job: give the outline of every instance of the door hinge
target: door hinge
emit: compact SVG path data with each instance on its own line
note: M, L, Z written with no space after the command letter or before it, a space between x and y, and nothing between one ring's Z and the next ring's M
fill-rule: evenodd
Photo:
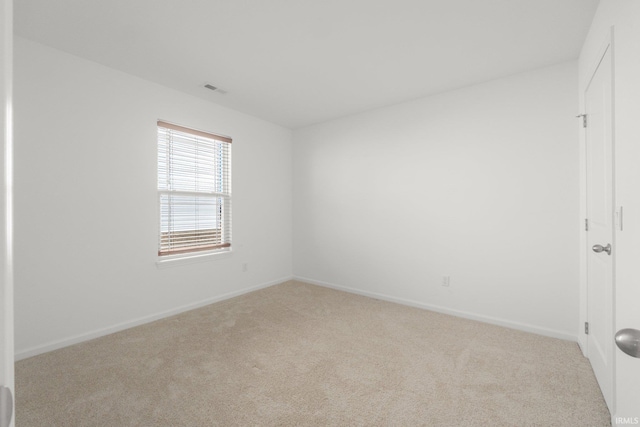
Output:
M587 126L587 114L582 114L575 116L578 118L582 118L582 122L583 128L586 128Z
M587 334L588 336L589 332L589 323L587 322L585 322L585 334Z
M589 230L589 226L588 219L585 218L585 231L588 231Z

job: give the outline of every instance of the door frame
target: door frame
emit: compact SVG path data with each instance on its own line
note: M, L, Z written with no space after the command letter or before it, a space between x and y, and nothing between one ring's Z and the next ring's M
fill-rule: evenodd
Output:
M13 77L13 0L0 0L0 53L1 57L0 82L0 185L2 189L0 197L0 316L0 385L5 386L15 395L14 380L14 333L13 310L13 232L12 228L13 158L13 107L12 99ZM14 427L15 421L15 405L12 409L13 415L9 425ZM2 405L8 402L3 400ZM13 405L16 400L12 399Z
M611 65L611 116L612 124L611 129L612 159L612 220L613 226L611 243L613 248L612 258L611 317L611 336L615 336L615 315L616 263L616 235L618 228L618 208L616 204L615 191L616 185L615 158L615 76L614 27L611 26L585 73L580 75L579 90L581 115L586 113L586 102L585 95L595 73L604 58L605 53L609 50ZM580 165L580 230L579 246L580 286L578 343L584 356L587 357L588 341L589 337L585 332L584 324L589 320L588 305L588 267L587 258L591 252L588 246L587 230L584 223L587 218L587 178L586 129L582 125L582 120L580 120L580 147L579 151ZM615 357L613 357L611 363L612 392L610 412L613 420L616 398ZM611 354L615 356L615 345L613 338L610 343L611 349Z

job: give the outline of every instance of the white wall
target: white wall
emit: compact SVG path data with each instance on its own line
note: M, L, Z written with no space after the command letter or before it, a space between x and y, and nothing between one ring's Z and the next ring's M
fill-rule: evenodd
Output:
M624 207L623 230L616 232L614 249L616 268L615 301L616 314L614 331L624 328L640 329L640 270L637 265L640 258L640 164L640 139L639 135L640 99L640 3L636 0L602 0L594 18L579 59L580 81L580 107L584 105L583 96L601 46L613 28L614 88L615 155L616 209ZM635 419L636 425L640 419L640 361L615 349L615 406L612 415L614 426L618 417ZM586 282L582 282L583 296L586 295ZM587 311L583 308L581 314L583 322ZM587 304L583 298L583 307Z
M291 278L291 131L286 129L64 53L18 38L15 45L16 235L16 348L18 359L148 320L156 316ZM157 269L156 122L157 118L233 137L233 255L216 261ZM248 263L248 273L240 271L243 262Z
M294 132L294 276L310 281L558 337L576 339L578 324L578 173L577 64L571 62L309 127ZM451 275L450 288L441 287L441 275Z

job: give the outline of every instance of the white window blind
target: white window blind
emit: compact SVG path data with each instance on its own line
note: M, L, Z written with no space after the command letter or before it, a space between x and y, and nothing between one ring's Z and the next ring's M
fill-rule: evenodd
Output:
M231 243L231 139L213 134L190 129L164 122L158 120L158 189L160 221L158 255L162 256L200 251L229 250Z

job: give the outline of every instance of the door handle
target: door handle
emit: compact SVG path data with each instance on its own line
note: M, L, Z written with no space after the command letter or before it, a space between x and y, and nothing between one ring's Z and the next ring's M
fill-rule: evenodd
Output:
M612 247L611 249L611 244L607 244L606 246L603 246L599 244L597 244L592 247L592 250L597 253L605 252L609 255L611 255Z
M615 340L616 344L620 350L629 355L633 357L640 358L640 330L626 328L628 329L623 329L617 332L615 336Z
M11 391L8 387L0 386L0 427L8 427L12 419L13 405L13 399Z

